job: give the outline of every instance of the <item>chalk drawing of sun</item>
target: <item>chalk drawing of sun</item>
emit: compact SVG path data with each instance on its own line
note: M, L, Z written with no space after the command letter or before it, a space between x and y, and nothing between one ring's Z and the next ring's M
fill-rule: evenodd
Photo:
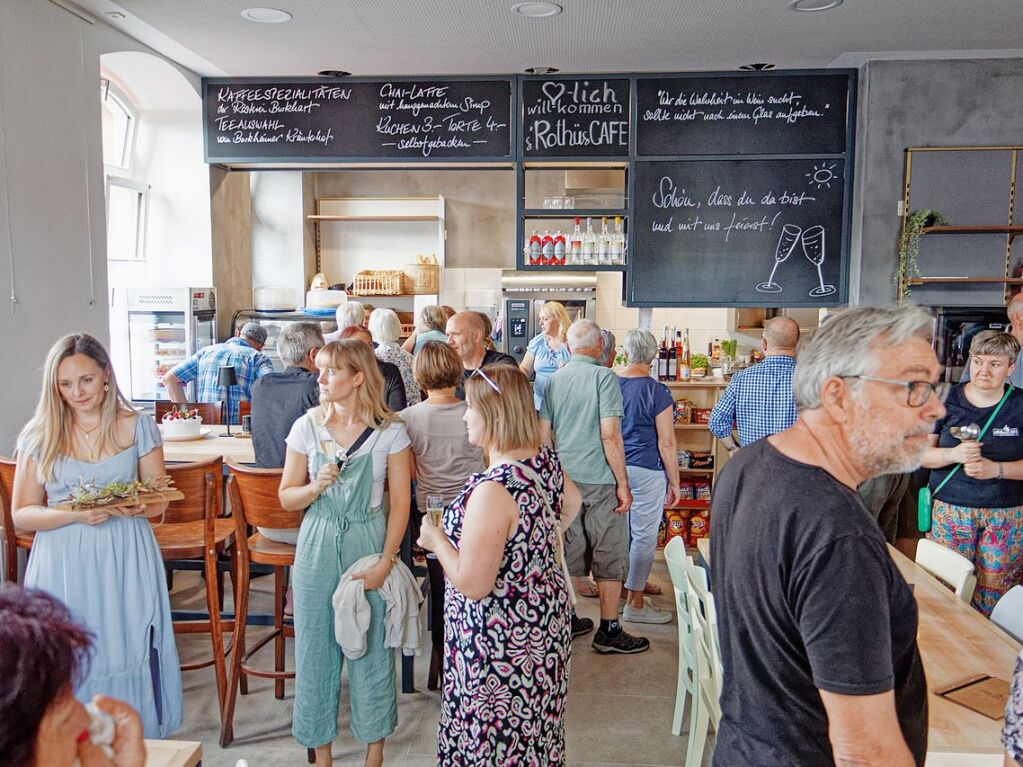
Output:
M838 182L840 176L835 171L837 164L833 164L822 163L820 166L814 165L813 171L804 175L809 179L808 185L816 185L817 189L827 188L831 188L832 181Z

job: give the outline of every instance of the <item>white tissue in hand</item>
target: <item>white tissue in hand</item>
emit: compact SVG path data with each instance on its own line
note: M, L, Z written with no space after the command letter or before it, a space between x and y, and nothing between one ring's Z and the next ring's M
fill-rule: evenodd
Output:
M114 754L112 746L115 735L115 722L112 716L98 708L93 701L84 705L91 718L89 728L90 740L95 746L100 746L108 758L112 758Z

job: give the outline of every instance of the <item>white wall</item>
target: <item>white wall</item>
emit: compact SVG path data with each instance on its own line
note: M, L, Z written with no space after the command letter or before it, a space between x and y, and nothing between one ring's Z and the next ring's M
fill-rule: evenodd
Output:
M120 50L151 51L102 23L90 24L46 0L0 1L0 345L2 406L0 410L0 454L11 454L17 432L30 416L37 400L41 366L50 345L64 333L85 330L109 342L105 245L105 213L98 86L100 54ZM199 79L187 73L196 88Z

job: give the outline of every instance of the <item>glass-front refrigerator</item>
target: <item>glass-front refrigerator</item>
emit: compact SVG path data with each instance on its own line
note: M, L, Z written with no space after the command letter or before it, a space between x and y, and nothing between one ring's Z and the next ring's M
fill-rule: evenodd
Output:
M310 323L318 325L323 333L336 332L335 309L319 309L296 312L288 311L275 311L247 309L234 312L232 323L232 331L236 336L246 323L253 322L262 326L267 330L267 338L261 353L269 357L276 371L283 371L285 366L277 350L278 339L281 333L290 326L297 323Z
M130 380L130 396L133 401L170 400L163 383L163 376L174 367L187 359L200 349L215 343L216 313L215 288L132 289L128 291L127 303ZM195 401L194 381L185 388L188 401Z

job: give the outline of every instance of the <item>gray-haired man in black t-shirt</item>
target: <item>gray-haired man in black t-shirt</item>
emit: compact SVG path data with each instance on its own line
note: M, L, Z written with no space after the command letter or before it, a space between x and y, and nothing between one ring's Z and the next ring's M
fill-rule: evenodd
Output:
M934 422L944 415L938 363L929 342L932 319L920 309L882 309L865 307L844 311L818 330L801 352L792 387L801 416L792 427L743 449L724 468L715 489L711 519L711 579L717 604L724 675L715 767L774 765L873 765L889 767L924 765L927 737L926 681L916 643L917 613L913 595L888 554L882 534L856 494L858 484L879 474L910 471L919 465Z

